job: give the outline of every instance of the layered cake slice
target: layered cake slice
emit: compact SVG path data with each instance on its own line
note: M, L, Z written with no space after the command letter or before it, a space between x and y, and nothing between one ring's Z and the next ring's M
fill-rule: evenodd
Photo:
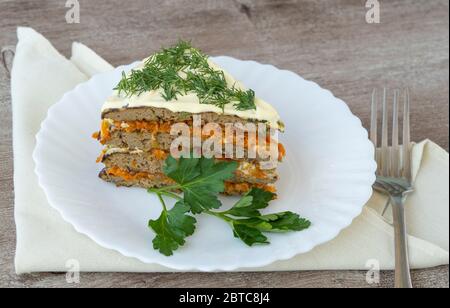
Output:
M243 194L256 187L274 192L277 179L276 165L284 156L284 148L277 140L275 132L285 130L277 112L271 105L256 97L253 91L245 87L201 52L185 42L180 42L175 46L162 50L145 60L136 68L123 76L112 95L103 105L101 130L93 135L105 146L97 161L106 165L99 175L102 179L120 186L134 186L147 188L167 186L173 184L171 179L164 175L163 170L164 161L170 155L176 158L176 153L188 153L238 161L238 166L234 178L226 182L225 194Z

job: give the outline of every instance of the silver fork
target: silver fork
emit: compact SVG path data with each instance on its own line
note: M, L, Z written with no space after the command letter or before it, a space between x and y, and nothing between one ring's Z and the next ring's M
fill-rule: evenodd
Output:
M378 165L376 182L373 186L375 190L388 195L392 206L394 231L395 235L395 288L412 288L409 263L407 241L404 203L407 195L413 191L411 176L410 117L410 101L408 88L405 90L403 96L403 109L402 146L399 145L399 109L400 91L395 89L392 107L392 142L390 147L388 143L389 117L387 97L387 90L383 89L382 99L381 144L380 149L376 154L376 160ZM374 90L372 96L371 117L370 138L376 148L378 144L377 131L378 103L376 90Z

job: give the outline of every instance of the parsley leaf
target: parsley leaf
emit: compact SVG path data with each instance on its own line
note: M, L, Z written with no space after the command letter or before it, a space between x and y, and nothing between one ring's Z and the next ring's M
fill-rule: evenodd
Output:
M299 215L295 213L289 212L285 212L260 216L259 219L270 223L272 228L270 231L275 232L300 231L307 229L311 226L311 222L308 220L299 216Z
M234 236L240 239L249 246L251 246L257 243L262 244L270 243L267 238L262 232L278 232L301 231L310 227L311 223L297 214L288 211L284 212L262 215L259 210L267 207L269 203L276 195L258 188L254 188L245 195L229 210L221 212L213 212L209 211L208 213L224 220L231 224Z
M309 228L311 224L308 220L299 217L299 215L291 212L283 212L279 213L264 215L246 219L232 219L219 213L215 215L231 223L234 236L240 239L249 246L256 244L270 244L267 238L262 232L277 232L300 231Z
M153 241L153 247L158 250L163 254L167 256L172 255L174 250L178 249L179 246L183 246L185 243L185 238L193 234L195 230L196 219L185 213L189 212L189 207L185 205L182 201L178 201L171 210L166 210L165 205L160 217L156 220L149 220L149 226L156 234L156 235ZM158 197L162 200L161 196Z
M223 213L227 214L240 217L252 217L261 215L259 210L267 207L270 201L274 199L275 194L258 188L254 188L244 196L229 210Z
M163 169L164 174L165 174L179 184L182 185L191 181L202 173L198 166L200 159L194 158L187 158L181 157L178 161L170 155L166 160Z
M216 209L220 207L221 203L218 199L218 193L223 192L225 188L224 181L232 178L237 167L237 162L231 161L215 162L213 158L209 159L204 157L198 159L194 158L185 158L181 157L178 161L170 156L166 161L163 169L164 173L178 183L178 188L184 192L184 200L185 204L190 206L192 213L197 214L209 209Z
M264 244L269 244L267 237L262 234L262 232L255 228L250 227L246 225L238 223L234 223L232 224L234 235L234 236L240 239L246 244L250 246L254 245L255 243Z
M257 229L264 232L280 232L297 231L301 231L310 227L311 225L310 221L300 217L298 214L290 212L281 212L279 213L269 214L246 219L239 220L239 223L256 228Z

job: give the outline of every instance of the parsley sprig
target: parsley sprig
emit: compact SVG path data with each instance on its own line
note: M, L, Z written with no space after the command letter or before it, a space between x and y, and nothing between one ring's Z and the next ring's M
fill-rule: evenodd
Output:
M185 239L194 233L196 220L189 212L193 214L205 214L214 216L226 222L231 226L234 236L249 246L256 244L269 244L269 240L264 233L271 232L301 231L310 227L311 223L297 214L289 211L262 215L260 210L267 208L270 201L274 199L275 194L255 187L245 195L228 210L222 211L216 211L221 205L217 195L225 190L224 181L231 179L237 167L237 163L233 161L217 162L213 159L201 158L181 158L177 160L170 156L166 159L163 171L167 176L174 180L176 184L161 188L151 188L147 191L157 194L163 209L158 219L149 221L149 226L156 234L152 246L166 256L172 255L174 251L185 244ZM168 210L163 197L169 197L177 201L172 209ZM179 195L179 191L183 192L183 196Z
M168 210L162 197L159 194L158 196L163 206L163 210L160 216L157 220L149 220L149 227L155 231L156 235L153 241L153 246L163 254L167 256L171 255L174 250L178 249L178 247L185 244L185 238L193 234L195 230L196 219L192 216L185 214L189 211L189 207L185 205L182 201L177 202L171 210Z
M252 90L243 90L238 88L234 85L228 85L223 71L213 69L208 62L208 57L199 50L192 47L189 42L182 41L170 48L164 48L159 52L147 59L142 69L132 70L128 77L123 71L121 80L115 89L128 96L139 95L145 92L153 90L160 90L163 98L167 101L176 100L179 95L185 95L190 92L195 93L202 104L211 104L223 109L227 104L232 103L237 110L247 110L256 109L255 100L255 92Z

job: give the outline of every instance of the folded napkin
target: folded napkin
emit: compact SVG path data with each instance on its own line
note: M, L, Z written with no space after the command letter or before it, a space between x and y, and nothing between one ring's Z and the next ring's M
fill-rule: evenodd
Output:
M126 257L117 252L103 248L87 237L76 232L70 224L64 221L58 213L50 207L33 171L35 166L32 157L35 141L35 137L49 107L60 99L63 94L96 73L110 71L114 68L88 48L80 43L73 43L71 61L65 58L41 35L30 28L19 28L16 52L13 64L11 85L13 114L14 180L15 190L15 218L17 230L17 245L15 263L17 273L66 271L66 261L74 259L78 261L82 271L139 272L170 271L174 270L154 264L145 264L133 258ZM449 166L448 153L429 140L414 145L413 166L417 190L408 198L407 213L411 264L413 268L431 267L449 263L449 233ZM262 271L344 269L365 269L377 261L381 269L390 269L394 268L393 228L380 213L386 202L385 197L375 193L359 217L335 239L305 254L297 256L289 260L276 262L266 267L240 270Z

